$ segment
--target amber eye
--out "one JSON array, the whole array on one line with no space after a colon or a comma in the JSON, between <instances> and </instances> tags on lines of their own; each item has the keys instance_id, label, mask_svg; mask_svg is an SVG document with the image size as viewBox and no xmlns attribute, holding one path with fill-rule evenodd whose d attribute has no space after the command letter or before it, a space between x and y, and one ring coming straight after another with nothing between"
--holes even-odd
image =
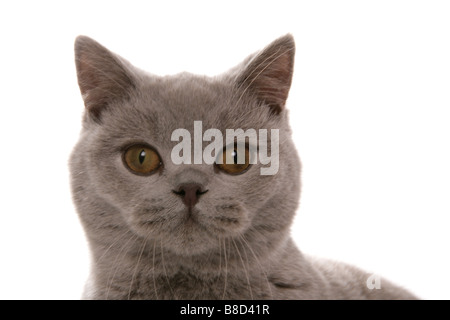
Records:
<instances>
[{"instance_id":1,"label":"amber eye","mask_svg":"<svg viewBox=\"0 0 450 320\"><path fill-rule=\"evenodd\" d=\"M217 161L216 164L217 167L228 174L234 175L241 174L247 171L250 166L250 152L248 146L237 147L235 144L234 147L225 147L222 152L217 157L222 161Z\"/></svg>"},{"instance_id":2,"label":"amber eye","mask_svg":"<svg viewBox=\"0 0 450 320\"><path fill-rule=\"evenodd\" d=\"M144 145L134 145L125 150L123 158L125 163L127 167L135 173L139 174L146 175L150 174L154 172L160 167L162 163L160 158L156 151L149 147Z\"/></svg>"}]
</instances>

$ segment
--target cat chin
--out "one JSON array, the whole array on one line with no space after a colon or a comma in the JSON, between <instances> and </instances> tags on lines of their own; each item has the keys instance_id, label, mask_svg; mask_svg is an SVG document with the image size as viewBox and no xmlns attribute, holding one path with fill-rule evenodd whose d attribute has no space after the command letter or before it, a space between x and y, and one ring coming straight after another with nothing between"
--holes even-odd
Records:
<instances>
[{"instance_id":1,"label":"cat chin","mask_svg":"<svg viewBox=\"0 0 450 320\"><path fill-rule=\"evenodd\" d=\"M218 244L214 246L215 245L209 245L204 242L192 242L194 243L172 244L164 244L164 249L178 256L185 257L189 257L200 256L204 254L208 253L212 251L219 250Z\"/></svg>"}]
</instances>

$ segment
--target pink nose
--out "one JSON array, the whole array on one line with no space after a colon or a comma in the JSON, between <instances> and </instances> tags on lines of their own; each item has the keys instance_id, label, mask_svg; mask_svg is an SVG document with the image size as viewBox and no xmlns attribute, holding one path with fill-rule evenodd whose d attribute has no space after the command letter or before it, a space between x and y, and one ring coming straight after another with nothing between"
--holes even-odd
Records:
<instances>
[{"instance_id":1,"label":"pink nose","mask_svg":"<svg viewBox=\"0 0 450 320\"><path fill-rule=\"evenodd\" d=\"M190 208L194 207L197 202L198 202L200 195L202 195L208 191L209 190L203 190L203 186L199 184L195 183L189 183L185 184L181 184L176 190L173 190L174 193L182 197L182 200L185 205Z\"/></svg>"}]
</instances>

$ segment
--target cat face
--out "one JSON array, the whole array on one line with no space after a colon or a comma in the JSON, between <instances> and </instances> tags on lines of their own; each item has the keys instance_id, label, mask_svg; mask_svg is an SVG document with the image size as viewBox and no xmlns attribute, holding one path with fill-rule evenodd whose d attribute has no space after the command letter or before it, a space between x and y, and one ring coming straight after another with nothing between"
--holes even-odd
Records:
<instances>
[{"instance_id":1,"label":"cat face","mask_svg":"<svg viewBox=\"0 0 450 320\"><path fill-rule=\"evenodd\" d=\"M298 176L300 168L295 149L290 139L290 131L284 106L292 77L294 46L292 36L286 36L277 40L260 53L252 56L230 72L217 77L211 78L184 73L172 76L160 77L143 72L89 38L79 37L76 43L76 60L79 84L86 106L81 139L72 156L72 175L74 182L75 199L81 217L85 224L96 225L116 224L145 239L161 241L165 248L179 255L194 255L219 248L221 239L240 237L250 232L261 235L288 230L297 205L299 189ZM222 142L223 148L214 154L217 163L228 154L233 160L242 159L243 164L194 163L195 152L203 152L210 142L202 133L212 128L226 135L227 129L253 130L258 133L262 130L268 131L265 141L268 151L275 150L270 129L276 129L279 135L276 140L278 167L276 174L262 175L260 169L268 165L257 161L250 164L250 158L257 158L261 145L244 138L244 147L238 150L233 142L231 152L226 150L225 137ZM182 142L192 147L183 151L183 155L191 159L190 163L175 163L173 159L174 149L181 142L172 138L177 128L187 130L191 135ZM97 209L89 211L81 203L86 197L97 203ZM106 208L107 214L98 213L98 206ZM83 172L83 179L77 180L77 172Z\"/></svg>"}]
</instances>

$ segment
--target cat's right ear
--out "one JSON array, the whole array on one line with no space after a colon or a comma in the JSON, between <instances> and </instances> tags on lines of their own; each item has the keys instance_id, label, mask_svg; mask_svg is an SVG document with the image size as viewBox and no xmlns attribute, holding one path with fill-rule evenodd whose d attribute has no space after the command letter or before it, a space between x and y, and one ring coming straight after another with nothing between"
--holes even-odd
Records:
<instances>
[{"instance_id":1,"label":"cat's right ear","mask_svg":"<svg viewBox=\"0 0 450 320\"><path fill-rule=\"evenodd\" d=\"M113 53L89 37L83 36L77 36L75 43L75 59L78 81L81 92L88 115L96 122L100 122L102 112L110 103L127 98L134 87L135 83L129 63L117 55Z\"/></svg>"},{"instance_id":2,"label":"cat's right ear","mask_svg":"<svg viewBox=\"0 0 450 320\"><path fill-rule=\"evenodd\" d=\"M242 89L244 93L248 93L257 99L260 103L269 107L272 113L277 115L285 109L285 105L291 85L293 70L295 51L295 43L292 35L288 34L274 41L268 46L260 52L252 56L249 61L244 62L245 67L239 75L237 79L238 87Z\"/></svg>"}]
</instances>

